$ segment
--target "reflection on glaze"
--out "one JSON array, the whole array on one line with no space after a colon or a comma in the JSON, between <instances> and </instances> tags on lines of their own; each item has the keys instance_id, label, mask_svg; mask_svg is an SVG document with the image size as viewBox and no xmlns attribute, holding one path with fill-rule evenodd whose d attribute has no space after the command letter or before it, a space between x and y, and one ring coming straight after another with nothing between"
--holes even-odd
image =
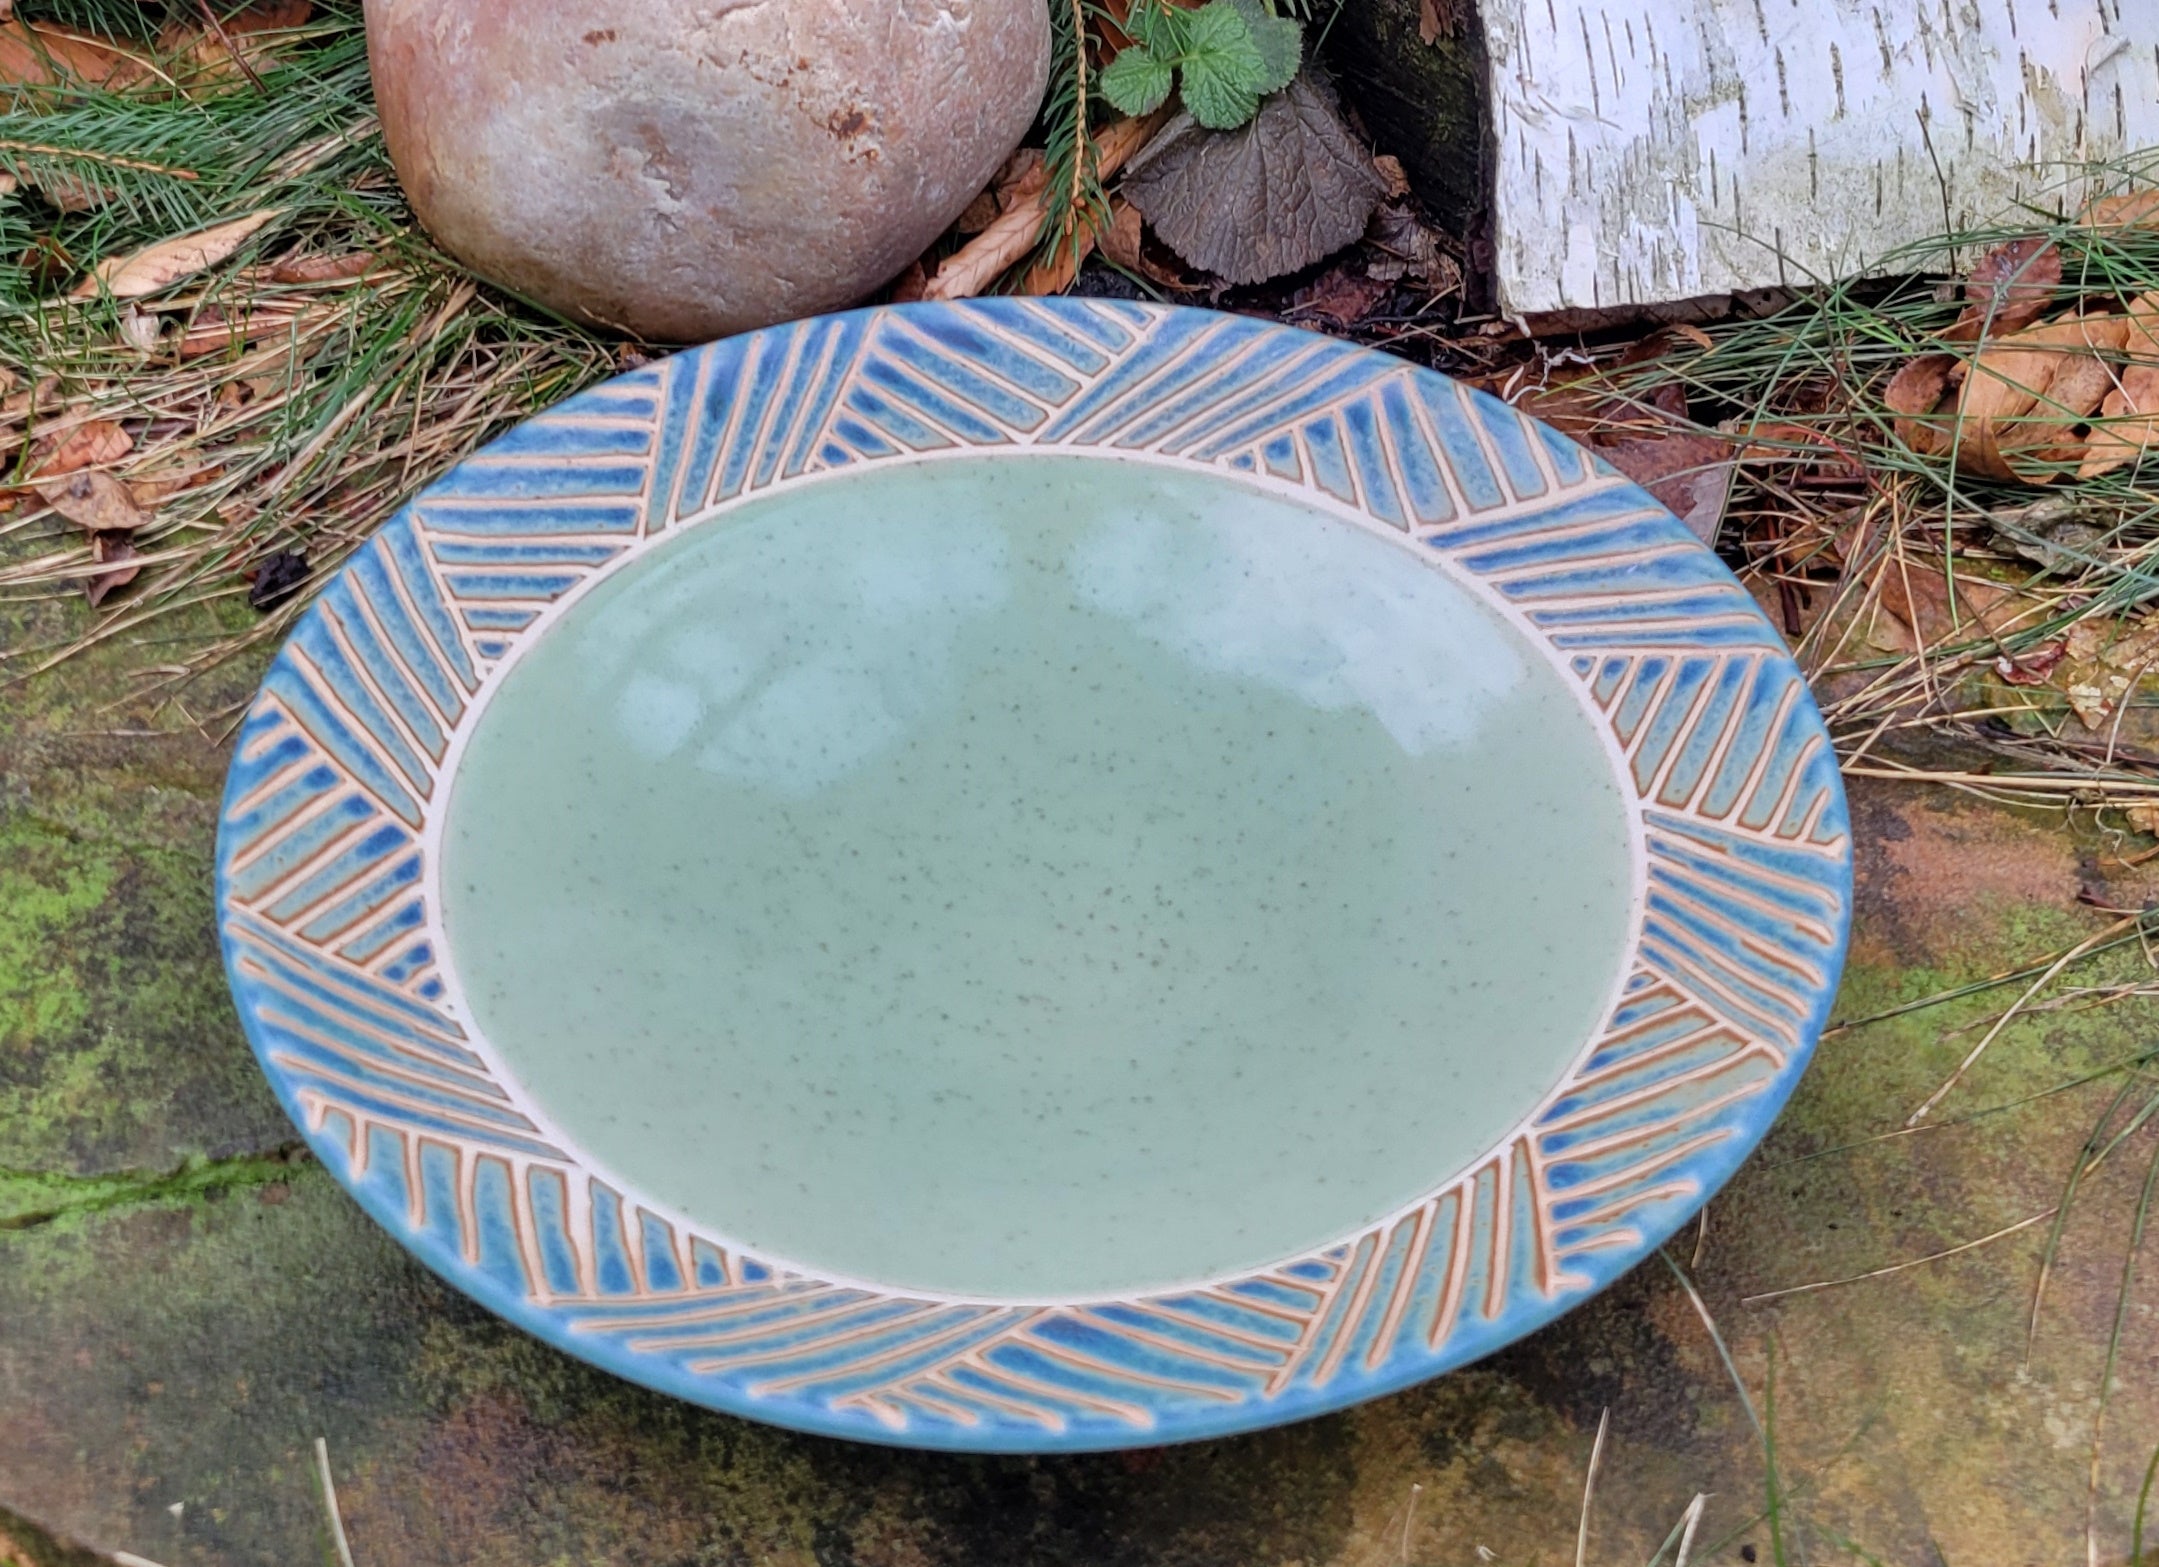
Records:
<instances>
[{"instance_id":1,"label":"reflection on glaze","mask_svg":"<svg viewBox=\"0 0 2159 1567\"><path fill-rule=\"evenodd\" d=\"M924 713L952 700L951 646L964 623L1001 605L1009 593L1004 539L990 524L963 518L897 518L842 555L809 554L778 560L745 556L685 580L659 581L590 636L583 684L589 696L609 691L618 734L636 755L654 761L686 753L704 773L803 797L835 782L897 740ZM814 627L847 627L845 636L818 635Z\"/></svg>"},{"instance_id":2,"label":"reflection on glaze","mask_svg":"<svg viewBox=\"0 0 2159 1567\"><path fill-rule=\"evenodd\" d=\"M1071 552L1071 573L1081 602L1133 622L1151 639L1206 669L1258 680L1322 709L1368 711L1410 756L1474 740L1483 719L1519 690L1527 667L1522 651L1501 625L1482 615L1435 614L1427 584L1386 550L1345 551L1324 530L1252 527L1246 518L1221 513L1174 521L1159 512L1133 511L1107 515L1082 536Z\"/></svg>"}]
</instances>

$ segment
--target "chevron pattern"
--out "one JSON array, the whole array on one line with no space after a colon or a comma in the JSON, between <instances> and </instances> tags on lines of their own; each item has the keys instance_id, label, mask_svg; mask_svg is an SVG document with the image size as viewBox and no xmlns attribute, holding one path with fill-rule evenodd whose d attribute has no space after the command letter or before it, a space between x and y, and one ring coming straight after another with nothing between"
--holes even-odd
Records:
<instances>
[{"instance_id":1,"label":"chevron pattern","mask_svg":"<svg viewBox=\"0 0 2159 1567\"><path fill-rule=\"evenodd\" d=\"M751 334L644 367L511 432L424 493L363 549L306 617L270 673L238 739L219 843L219 900L229 976L263 1065L324 1159L407 1244L497 1311L620 1373L702 1402L812 1429L937 1447L1066 1448L1157 1442L1275 1422L1372 1396L1472 1359L1538 1325L1634 1263L1732 1172L1805 1064L1837 977L1849 904L1849 835L1834 758L1798 671L1738 583L1649 497L1563 439L1496 402L1389 357L1250 319L1116 302L1008 300L854 313ZM1095 451L1221 470L1318 499L1440 555L1543 638L1623 753L1647 856L1634 969L1609 1020L1570 1076L1499 1150L1406 1213L1266 1272L1157 1297L1068 1307L1019 1307L889 1295L794 1273L669 1223L597 1169L503 1090L438 970L428 848L452 738L487 681L554 606L647 547L748 497L844 468L991 448Z\"/></svg>"}]
</instances>

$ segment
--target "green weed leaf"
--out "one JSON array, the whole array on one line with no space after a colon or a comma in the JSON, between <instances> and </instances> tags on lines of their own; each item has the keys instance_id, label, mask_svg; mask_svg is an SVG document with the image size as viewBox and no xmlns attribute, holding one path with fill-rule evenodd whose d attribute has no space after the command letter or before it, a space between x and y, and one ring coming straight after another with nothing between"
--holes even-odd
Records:
<instances>
[{"instance_id":1,"label":"green weed leaf","mask_svg":"<svg viewBox=\"0 0 2159 1567\"><path fill-rule=\"evenodd\" d=\"M1239 8L1230 0L1214 0L1191 14L1185 25L1186 49L1181 60L1181 89L1184 105L1199 124L1210 129L1231 130L1251 120L1270 78L1268 61Z\"/></svg>"},{"instance_id":2,"label":"green weed leaf","mask_svg":"<svg viewBox=\"0 0 2159 1567\"><path fill-rule=\"evenodd\" d=\"M1262 94L1282 90L1295 76L1302 60L1303 28L1293 18L1276 14L1264 0L1229 0L1244 20L1264 64L1266 79L1258 89Z\"/></svg>"},{"instance_id":3,"label":"green weed leaf","mask_svg":"<svg viewBox=\"0 0 2159 1567\"><path fill-rule=\"evenodd\" d=\"M1149 115L1168 98L1174 83L1173 67L1143 44L1132 44L1116 55L1101 74L1098 84L1103 95L1119 112L1132 116Z\"/></svg>"}]
</instances>

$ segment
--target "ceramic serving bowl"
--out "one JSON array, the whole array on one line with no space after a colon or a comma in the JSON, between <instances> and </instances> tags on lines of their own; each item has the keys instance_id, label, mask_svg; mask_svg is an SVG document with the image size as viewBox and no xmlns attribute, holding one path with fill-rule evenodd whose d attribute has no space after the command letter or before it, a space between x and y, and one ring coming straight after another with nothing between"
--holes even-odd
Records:
<instances>
[{"instance_id":1,"label":"ceramic serving bowl","mask_svg":"<svg viewBox=\"0 0 2159 1567\"><path fill-rule=\"evenodd\" d=\"M1780 639L1713 555L1640 489L1508 407L1387 356L1250 319L1125 303L1012 300L861 312L738 337L637 370L514 430L425 492L352 559L293 633L244 724L223 810L217 894L231 985L260 1061L325 1165L414 1254L489 1308L579 1357L710 1407L823 1433L932 1447L1045 1451L1150 1444L1243 1430L1340 1407L1461 1365L1550 1320L1642 1259L1735 1170L1786 1099L1815 1041L1840 966L1850 894L1848 824L1829 741Z\"/></svg>"}]
</instances>

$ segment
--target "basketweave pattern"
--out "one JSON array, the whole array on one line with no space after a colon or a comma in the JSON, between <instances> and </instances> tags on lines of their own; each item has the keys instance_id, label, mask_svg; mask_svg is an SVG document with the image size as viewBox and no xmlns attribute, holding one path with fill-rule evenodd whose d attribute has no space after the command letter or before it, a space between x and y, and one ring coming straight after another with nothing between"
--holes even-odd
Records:
<instances>
[{"instance_id":1,"label":"basketweave pattern","mask_svg":"<svg viewBox=\"0 0 2159 1567\"><path fill-rule=\"evenodd\" d=\"M227 964L249 1038L316 1151L380 1221L453 1282L532 1331L624 1375L713 1406L836 1434L932 1446L1043 1449L1160 1443L1337 1408L1475 1358L1537 1325L1640 1259L1729 1174L1788 1094L1827 1011L1848 923L1849 832L1833 754L1800 674L1744 590L1661 506L1576 446L1496 401L1388 356L1250 319L1119 302L999 300L860 312L749 334L656 363L581 395L493 443L407 506L329 585L278 658L240 732L218 843L219 903ZM1315 1253L1205 1287L1082 1306L1039 1307L889 1294L817 1278L656 1214L516 1100L446 986L430 899L429 842L452 736L549 606L731 503L842 470L988 449L1086 451L1220 469L1313 498L1440 559L1541 638L1607 722L1625 762L1645 855L1632 970L1606 1026L1567 1078L1499 1150L1405 1212Z\"/></svg>"}]
</instances>

